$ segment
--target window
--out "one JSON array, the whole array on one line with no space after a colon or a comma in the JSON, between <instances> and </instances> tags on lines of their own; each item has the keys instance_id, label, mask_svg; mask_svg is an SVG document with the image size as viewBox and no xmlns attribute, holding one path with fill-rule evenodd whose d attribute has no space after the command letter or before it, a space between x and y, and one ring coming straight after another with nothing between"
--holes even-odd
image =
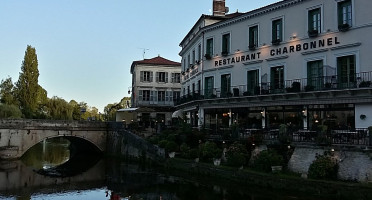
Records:
<instances>
[{"instance_id":1,"label":"window","mask_svg":"<svg viewBox=\"0 0 372 200\"><path fill-rule=\"evenodd\" d=\"M188 59L187 57L188 61L187 63L188 63L187 69L188 68L189 68L191 64L190 55L189 53L188 55Z\"/></svg>"},{"instance_id":2,"label":"window","mask_svg":"<svg viewBox=\"0 0 372 200\"><path fill-rule=\"evenodd\" d=\"M225 75L221 75L221 97L228 97L231 93L231 89L230 91L231 85L231 75L229 74L223 74Z\"/></svg>"},{"instance_id":3,"label":"window","mask_svg":"<svg viewBox=\"0 0 372 200\"><path fill-rule=\"evenodd\" d=\"M184 58L183 61L183 72L186 71L187 67L186 58Z\"/></svg>"},{"instance_id":4,"label":"window","mask_svg":"<svg viewBox=\"0 0 372 200\"><path fill-rule=\"evenodd\" d=\"M257 25L255 26L249 27L249 49L256 49L254 48L258 47L258 27Z\"/></svg>"},{"instance_id":5,"label":"window","mask_svg":"<svg viewBox=\"0 0 372 200\"><path fill-rule=\"evenodd\" d=\"M164 91L160 91L156 92L159 94L157 96L158 98L157 97L158 101L165 101L166 92Z\"/></svg>"},{"instance_id":6,"label":"window","mask_svg":"<svg viewBox=\"0 0 372 200\"><path fill-rule=\"evenodd\" d=\"M198 47L198 60L200 63L202 55L201 48L201 44L199 44Z\"/></svg>"},{"instance_id":7,"label":"window","mask_svg":"<svg viewBox=\"0 0 372 200\"><path fill-rule=\"evenodd\" d=\"M140 82L152 82L153 80L153 72L147 71L141 71L140 74Z\"/></svg>"},{"instance_id":8,"label":"window","mask_svg":"<svg viewBox=\"0 0 372 200\"><path fill-rule=\"evenodd\" d=\"M283 26L282 19L278 19L273 21L272 22L272 41L275 42L280 42L284 39L282 38Z\"/></svg>"},{"instance_id":9,"label":"window","mask_svg":"<svg viewBox=\"0 0 372 200\"><path fill-rule=\"evenodd\" d=\"M156 72L156 82L163 83L167 83L168 81L168 72Z\"/></svg>"},{"instance_id":10,"label":"window","mask_svg":"<svg viewBox=\"0 0 372 200\"><path fill-rule=\"evenodd\" d=\"M226 34L225 33L222 37L222 55L227 55L230 51L230 33Z\"/></svg>"},{"instance_id":11,"label":"window","mask_svg":"<svg viewBox=\"0 0 372 200\"><path fill-rule=\"evenodd\" d=\"M146 101L150 101L150 90L139 90L139 100Z\"/></svg>"},{"instance_id":12,"label":"window","mask_svg":"<svg viewBox=\"0 0 372 200\"><path fill-rule=\"evenodd\" d=\"M346 1L339 2L338 5L338 26L346 24L350 26L352 25L352 7L351 0L344 0Z\"/></svg>"},{"instance_id":13,"label":"window","mask_svg":"<svg viewBox=\"0 0 372 200\"><path fill-rule=\"evenodd\" d=\"M214 84L214 77L212 76L210 77L206 77L205 80L205 90L204 94L206 98L211 98L213 94Z\"/></svg>"},{"instance_id":14,"label":"window","mask_svg":"<svg viewBox=\"0 0 372 200\"><path fill-rule=\"evenodd\" d=\"M356 70L355 59L355 55L351 55L347 56L337 57L337 71L339 87L344 88L354 87L354 86L356 79Z\"/></svg>"},{"instance_id":15,"label":"window","mask_svg":"<svg viewBox=\"0 0 372 200\"><path fill-rule=\"evenodd\" d=\"M308 80L307 85L309 85L312 89L319 90L322 88L323 84L323 60L318 60L314 61L311 61L307 63L307 78Z\"/></svg>"},{"instance_id":16,"label":"window","mask_svg":"<svg viewBox=\"0 0 372 200\"><path fill-rule=\"evenodd\" d=\"M254 95L259 94L259 75L258 70L251 70L247 72L247 93L251 95L256 94Z\"/></svg>"},{"instance_id":17,"label":"window","mask_svg":"<svg viewBox=\"0 0 372 200\"><path fill-rule=\"evenodd\" d=\"M176 100L180 99L180 91L173 91L173 101L178 101Z\"/></svg>"},{"instance_id":18,"label":"window","mask_svg":"<svg viewBox=\"0 0 372 200\"><path fill-rule=\"evenodd\" d=\"M191 59L192 63L190 64L194 65L195 63L195 48L192 52L192 61Z\"/></svg>"},{"instance_id":19,"label":"window","mask_svg":"<svg viewBox=\"0 0 372 200\"><path fill-rule=\"evenodd\" d=\"M192 95L196 94L195 93L195 83L192 83Z\"/></svg>"},{"instance_id":20,"label":"window","mask_svg":"<svg viewBox=\"0 0 372 200\"><path fill-rule=\"evenodd\" d=\"M308 30L309 34L317 34L321 32L321 10L320 8L316 8L318 9L309 10L308 15Z\"/></svg>"},{"instance_id":21,"label":"window","mask_svg":"<svg viewBox=\"0 0 372 200\"><path fill-rule=\"evenodd\" d=\"M213 47L214 49L213 44L213 38L209 38L208 40L207 38L206 53L206 57L209 56L209 58L212 57L214 52L213 51Z\"/></svg>"},{"instance_id":22,"label":"window","mask_svg":"<svg viewBox=\"0 0 372 200\"><path fill-rule=\"evenodd\" d=\"M270 89L271 89L273 93L280 92L281 92L284 87L284 66L278 66L276 67L272 67L271 70L271 80Z\"/></svg>"},{"instance_id":23,"label":"window","mask_svg":"<svg viewBox=\"0 0 372 200\"><path fill-rule=\"evenodd\" d=\"M172 74L171 81L173 83L180 83L180 76L181 78L180 73L172 73L171 76Z\"/></svg>"},{"instance_id":24,"label":"window","mask_svg":"<svg viewBox=\"0 0 372 200\"><path fill-rule=\"evenodd\" d=\"M197 93L200 93L201 91L201 82L202 81L198 80L197 85Z\"/></svg>"}]
</instances>

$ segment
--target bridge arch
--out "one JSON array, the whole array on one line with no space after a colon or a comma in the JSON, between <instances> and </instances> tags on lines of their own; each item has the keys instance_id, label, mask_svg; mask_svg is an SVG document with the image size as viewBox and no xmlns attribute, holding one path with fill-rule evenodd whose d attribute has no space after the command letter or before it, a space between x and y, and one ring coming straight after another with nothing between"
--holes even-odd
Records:
<instances>
[{"instance_id":1,"label":"bridge arch","mask_svg":"<svg viewBox=\"0 0 372 200\"><path fill-rule=\"evenodd\" d=\"M94 141L89 140L89 138L82 137L78 136L64 135L57 135L53 136L41 138L40 138L32 143L27 143L27 146L24 146L22 151L20 151L20 153L19 157L21 157L28 151L33 147L39 143L43 142L46 138L46 140L54 138L64 138L68 140L73 144L76 143L77 140L73 140L73 138L76 138L80 140L81 141L85 141L86 144L88 144L96 149L96 151L103 152L106 150L101 148L103 147L101 146L99 146L94 143ZM85 144L84 146L86 146Z\"/></svg>"},{"instance_id":2,"label":"bridge arch","mask_svg":"<svg viewBox=\"0 0 372 200\"><path fill-rule=\"evenodd\" d=\"M15 159L20 157L33 146L47 138L61 137L78 138L88 142L93 145L102 152L106 151L107 124L103 122L90 122L68 121L57 121L35 120L7 120L9 121L1 120L5 123L0 123L0 159Z\"/></svg>"}]
</instances>

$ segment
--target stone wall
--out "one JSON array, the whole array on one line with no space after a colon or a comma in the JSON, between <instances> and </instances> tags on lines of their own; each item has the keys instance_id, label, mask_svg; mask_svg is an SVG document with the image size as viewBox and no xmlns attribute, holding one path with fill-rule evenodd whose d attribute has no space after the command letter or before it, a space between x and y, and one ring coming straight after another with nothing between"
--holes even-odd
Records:
<instances>
[{"instance_id":1,"label":"stone wall","mask_svg":"<svg viewBox=\"0 0 372 200\"><path fill-rule=\"evenodd\" d=\"M107 146L106 153L109 155L131 158L142 158L144 157L151 160L156 161L165 160L165 150L148 142L142 138L132 133L125 129L118 127L117 128L118 124L112 123L109 131L107 137Z\"/></svg>"},{"instance_id":2,"label":"stone wall","mask_svg":"<svg viewBox=\"0 0 372 200\"><path fill-rule=\"evenodd\" d=\"M370 152L366 150L358 149L348 149L336 148L334 152L334 157L338 162L339 166L338 173L338 179L342 180L364 182L372 182L372 156ZM327 149L319 147L296 147L288 164L289 170L295 172L303 174L307 174L310 166L312 162L316 159L316 154L323 155L325 151L329 151L330 148Z\"/></svg>"}]
</instances>

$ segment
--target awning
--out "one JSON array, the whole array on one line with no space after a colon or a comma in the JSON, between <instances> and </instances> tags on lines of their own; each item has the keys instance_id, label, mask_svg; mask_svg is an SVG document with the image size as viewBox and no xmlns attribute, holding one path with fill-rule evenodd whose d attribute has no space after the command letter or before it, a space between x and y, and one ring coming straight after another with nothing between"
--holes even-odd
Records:
<instances>
[{"instance_id":1,"label":"awning","mask_svg":"<svg viewBox=\"0 0 372 200\"><path fill-rule=\"evenodd\" d=\"M139 108L123 108L125 109L120 109L116 111L118 112L132 112L138 109Z\"/></svg>"},{"instance_id":2,"label":"awning","mask_svg":"<svg viewBox=\"0 0 372 200\"><path fill-rule=\"evenodd\" d=\"M178 110L174 112L173 111L172 118L182 118L183 116L183 110L181 109L179 110Z\"/></svg>"}]
</instances>

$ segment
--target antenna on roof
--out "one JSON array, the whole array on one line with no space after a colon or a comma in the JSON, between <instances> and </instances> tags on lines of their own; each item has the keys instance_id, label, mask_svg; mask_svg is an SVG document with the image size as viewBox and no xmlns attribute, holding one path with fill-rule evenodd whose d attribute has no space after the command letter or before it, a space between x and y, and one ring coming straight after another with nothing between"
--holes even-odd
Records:
<instances>
[{"instance_id":1,"label":"antenna on roof","mask_svg":"<svg viewBox=\"0 0 372 200\"><path fill-rule=\"evenodd\" d=\"M143 59L145 59L145 54L147 50L150 50L146 48L139 48L143 50Z\"/></svg>"}]
</instances>

